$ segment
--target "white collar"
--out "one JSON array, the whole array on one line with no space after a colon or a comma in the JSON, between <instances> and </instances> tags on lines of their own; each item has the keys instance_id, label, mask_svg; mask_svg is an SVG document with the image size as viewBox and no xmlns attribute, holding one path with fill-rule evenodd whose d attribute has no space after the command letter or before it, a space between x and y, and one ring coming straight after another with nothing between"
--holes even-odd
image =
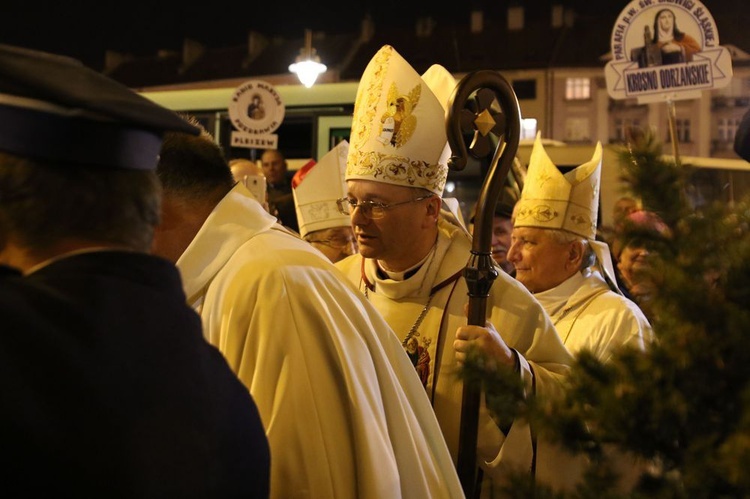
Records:
<instances>
[{"instance_id":1,"label":"white collar","mask_svg":"<svg viewBox=\"0 0 750 499\"><path fill-rule=\"evenodd\" d=\"M377 261L377 265L379 270L383 272L389 279L396 281L401 281L405 280L407 274L411 274L409 277L415 273L414 271L420 268L424 264L426 263L431 256L434 256L437 244L435 244L425 257L414 265L413 266L402 271L397 272L386 270L380 262L381 261Z\"/></svg>"},{"instance_id":2,"label":"white collar","mask_svg":"<svg viewBox=\"0 0 750 499\"><path fill-rule=\"evenodd\" d=\"M568 300L581 286L585 279L583 273L588 271L578 272L557 286L546 291L535 293L534 296L541 304L550 316L554 315L566 304Z\"/></svg>"}]
</instances>

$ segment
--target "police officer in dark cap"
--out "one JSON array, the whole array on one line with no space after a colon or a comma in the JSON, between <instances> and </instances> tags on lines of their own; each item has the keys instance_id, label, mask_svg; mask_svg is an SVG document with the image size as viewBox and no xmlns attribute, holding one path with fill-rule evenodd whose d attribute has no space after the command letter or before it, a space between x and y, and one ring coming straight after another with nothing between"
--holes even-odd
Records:
<instances>
[{"instance_id":1,"label":"police officer in dark cap","mask_svg":"<svg viewBox=\"0 0 750 499\"><path fill-rule=\"evenodd\" d=\"M164 131L175 130L198 134L198 130L176 115L72 59L0 44L0 264L0 399L1 485L17 497L133 497L144 498L199 497L268 497L269 447L253 400L217 350L204 341L199 318L186 304L178 272L170 262L148 254L160 210L160 186L154 171Z\"/></svg>"}]
</instances>

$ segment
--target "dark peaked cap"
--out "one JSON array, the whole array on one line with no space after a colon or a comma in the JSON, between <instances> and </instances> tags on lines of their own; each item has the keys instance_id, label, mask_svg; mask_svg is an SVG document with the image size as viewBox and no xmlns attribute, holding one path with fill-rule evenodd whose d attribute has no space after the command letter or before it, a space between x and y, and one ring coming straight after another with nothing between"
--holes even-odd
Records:
<instances>
[{"instance_id":1,"label":"dark peaked cap","mask_svg":"<svg viewBox=\"0 0 750 499\"><path fill-rule=\"evenodd\" d=\"M148 170L155 169L164 131L181 131L196 135L200 131L172 111L158 105L117 82L87 67L75 59L13 46L0 44L0 150L20 156L110 168Z\"/></svg>"}]
</instances>

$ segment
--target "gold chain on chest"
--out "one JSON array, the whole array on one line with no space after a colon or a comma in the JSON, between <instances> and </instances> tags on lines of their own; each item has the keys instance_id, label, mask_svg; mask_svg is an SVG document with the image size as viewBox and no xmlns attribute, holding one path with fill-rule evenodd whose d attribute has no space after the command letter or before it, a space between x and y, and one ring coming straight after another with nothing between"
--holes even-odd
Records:
<instances>
[{"instance_id":1,"label":"gold chain on chest","mask_svg":"<svg viewBox=\"0 0 750 499\"><path fill-rule=\"evenodd\" d=\"M429 295L426 303L418 316L416 320L407 333L402 342L402 346L406 347L410 339L415 336L419 336L418 329L425 317L429 309L431 302L436 290ZM366 285L364 292L365 296L369 301L369 293L368 288Z\"/></svg>"},{"instance_id":2,"label":"gold chain on chest","mask_svg":"<svg viewBox=\"0 0 750 499\"><path fill-rule=\"evenodd\" d=\"M410 339L415 336L419 336L418 329L428 312L434 295L440 290L450 284L456 282L462 274L463 268L451 276L438 284L431 289L430 294L425 305L401 344L405 347ZM364 286L364 293L369 302L369 290L375 291L375 285L368 280L365 271L365 260L363 257L361 264L361 281Z\"/></svg>"}]
</instances>

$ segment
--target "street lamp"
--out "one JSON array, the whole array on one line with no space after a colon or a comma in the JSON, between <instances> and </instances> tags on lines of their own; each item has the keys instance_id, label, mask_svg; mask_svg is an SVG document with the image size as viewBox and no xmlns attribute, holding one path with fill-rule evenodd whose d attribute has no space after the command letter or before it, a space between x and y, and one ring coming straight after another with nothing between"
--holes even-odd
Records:
<instances>
[{"instance_id":1,"label":"street lamp","mask_svg":"<svg viewBox=\"0 0 750 499\"><path fill-rule=\"evenodd\" d=\"M289 66L289 71L297 74L300 81L305 87L309 88L313 86L318 76L327 70L326 65L322 64L314 48L312 48L312 30L306 28L305 33L305 46L300 49L300 55L298 55L294 63Z\"/></svg>"}]
</instances>

